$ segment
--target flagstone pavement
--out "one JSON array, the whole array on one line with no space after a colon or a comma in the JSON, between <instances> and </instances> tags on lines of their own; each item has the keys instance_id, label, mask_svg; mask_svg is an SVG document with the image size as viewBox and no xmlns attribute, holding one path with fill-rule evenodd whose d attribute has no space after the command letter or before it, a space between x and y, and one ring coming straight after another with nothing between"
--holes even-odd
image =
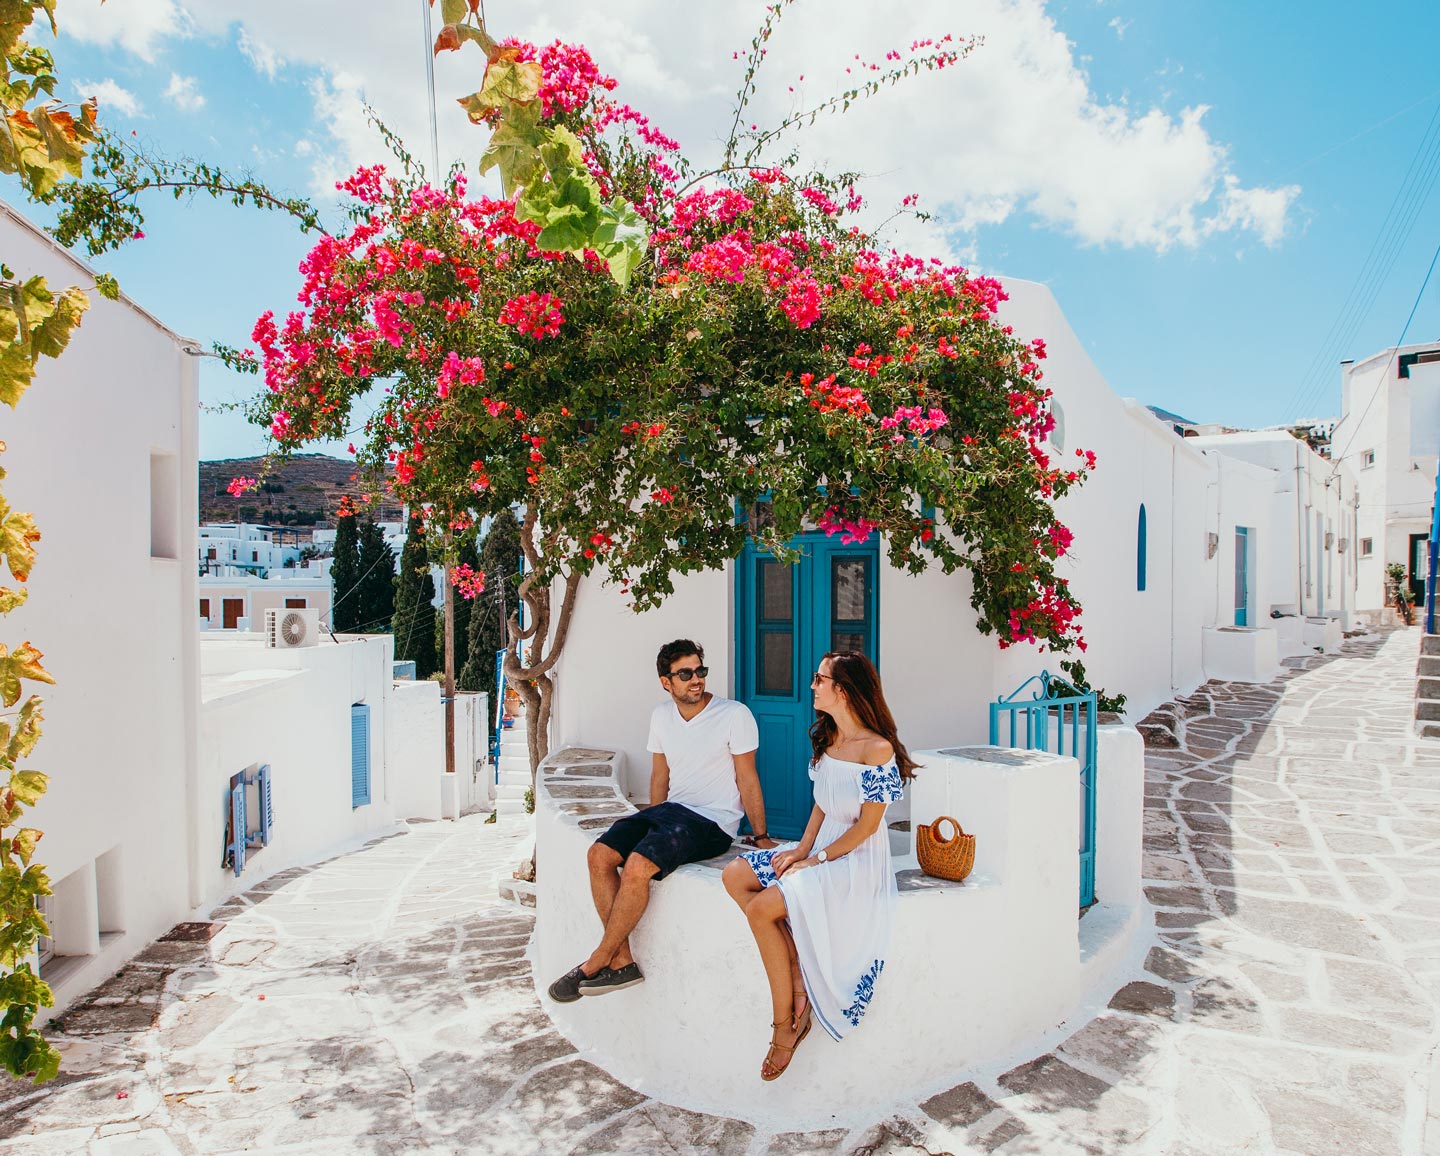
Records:
<instances>
[{"instance_id":1,"label":"flagstone pavement","mask_svg":"<svg viewBox=\"0 0 1440 1156\"><path fill-rule=\"evenodd\" d=\"M525 955L532 914L496 901L496 880L520 858L529 838L523 819L417 824L345 856L269 879L215 914L225 925L209 943L159 942L62 1019L54 1036L66 1054L62 1078L38 1090L16 1081L0 1085L0 1154L131 1156L232 1153L488 1153L781 1156L827 1153L1276 1153L1358 1156L1440 1152L1436 1008L1440 990L1440 744L1409 736L1418 636L1412 629L1349 641L1340 655L1296 661L1270 686L1211 683L1158 717L1147 755L1146 891L1155 908L1156 938L1143 976L1116 993L1107 1012L1048 1053L1009 1071L957 1074L957 1086L861 1128L772 1135L740 1120L701 1116L645 1098L586 1061L553 1029L535 993Z\"/></svg>"}]
</instances>

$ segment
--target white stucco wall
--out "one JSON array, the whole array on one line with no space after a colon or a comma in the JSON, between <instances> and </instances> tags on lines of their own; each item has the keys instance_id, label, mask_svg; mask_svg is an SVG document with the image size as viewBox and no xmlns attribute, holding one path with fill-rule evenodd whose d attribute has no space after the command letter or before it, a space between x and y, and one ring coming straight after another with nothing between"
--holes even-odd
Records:
<instances>
[{"instance_id":1,"label":"white stucco wall","mask_svg":"<svg viewBox=\"0 0 1440 1156\"><path fill-rule=\"evenodd\" d=\"M288 650L266 648L259 635L206 636L201 645L203 707L199 759L199 792L189 826L200 866L191 906L205 909L280 869L321 858L394 826L396 819L410 817L397 800L407 800L410 781L424 770L424 754L440 747L435 719L400 712L410 759L391 759L393 641L389 636L372 636ZM232 774L267 762L271 766L276 825L270 846L250 851L242 875L220 866L224 839L225 795ZM357 808L351 806L351 705L370 704L371 803ZM443 768L443 750L438 761L429 759L428 777L436 783Z\"/></svg>"},{"instance_id":2,"label":"white stucco wall","mask_svg":"<svg viewBox=\"0 0 1440 1156\"><path fill-rule=\"evenodd\" d=\"M45 699L44 735L29 762L50 776L50 790L27 821L46 832L38 854L54 884L67 884L57 903L95 905L70 945L89 958L55 992L60 1003L104 977L188 910L185 825L197 737L195 527L198 404L195 359L184 351L189 344L125 300L110 303L97 295L61 358L39 360L35 382L14 411L5 409L4 493L14 509L32 512L43 535L26 605L0 622L0 637L9 646L32 640L59 685L30 687ZM55 291L94 284L91 272L0 205L0 248L18 277L44 274Z\"/></svg>"}]
</instances>

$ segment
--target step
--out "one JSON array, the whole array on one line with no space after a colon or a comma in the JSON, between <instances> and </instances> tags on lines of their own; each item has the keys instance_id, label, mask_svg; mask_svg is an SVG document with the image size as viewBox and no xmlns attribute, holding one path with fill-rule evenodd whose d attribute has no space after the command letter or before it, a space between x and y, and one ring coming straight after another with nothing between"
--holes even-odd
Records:
<instances>
[{"instance_id":1,"label":"step","mask_svg":"<svg viewBox=\"0 0 1440 1156\"><path fill-rule=\"evenodd\" d=\"M1418 661L1417 674L1422 677L1440 677L1440 656L1428 656L1422 655Z\"/></svg>"},{"instance_id":2,"label":"step","mask_svg":"<svg viewBox=\"0 0 1440 1156\"><path fill-rule=\"evenodd\" d=\"M506 752L502 750L498 763L499 770L503 773L507 771L523 771L528 777L530 770L530 761L528 753L512 752Z\"/></svg>"},{"instance_id":3,"label":"step","mask_svg":"<svg viewBox=\"0 0 1440 1156\"><path fill-rule=\"evenodd\" d=\"M1440 722L1440 700L1424 698L1417 699L1414 717L1417 721Z\"/></svg>"},{"instance_id":4,"label":"step","mask_svg":"<svg viewBox=\"0 0 1440 1156\"><path fill-rule=\"evenodd\" d=\"M1423 677L1418 677L1416 697L1419 700L1440 700L1440 677Z\"/></svg>"},{"instance_id":5,"label":"step","mask_svg":"<svg viewBox=\"0 0 1440 1156\"><path fill-rule=\"evenodd\" d=\"M1416 731L1417 735L1422 738L1433 739L1440 739L1440 723L1423 723L1417 724Z\"/></svg>"},{"instance_id":6,"label":"step","mask_svg":"<svg viewBox=\"0 0 1440 1156\"><path fill-rule=\"evenodd\" d=\"M1428 634L1422 636L1420 653L1424 656L1440 656L1440 634Z\"/></svg>"},{"instance_id":7,"label":"step","mask_svg":"<svg viewBox=\"0 0 1440 1156\"><path fill-rule=\"evenodd\" d=\"M495 810L499 815L516 814L523 814L527 812L523 798L497 798L495 802Z\"/></svg>"},{"instance_id":8,"label":"step","mask_svg":"<svg viewBox=\"0 0 1440 1156\"><path fill-rule=\"evenodd\" d=\"M528 781L522 784L500 782L495 788L497 799L519 799L523 801L530 788Z\"/></svg>"},{"instance_id":9,"label":"step","mask_svg":"<svg viewBox=\"0 0 1440 1156\"><path fill-rule=\"evenodd\" d=\"M522 770L502 770L496 781L498 785L520 786L527 789L531 786L531 776L528 769Z\"/></svg>"}]
</instances>

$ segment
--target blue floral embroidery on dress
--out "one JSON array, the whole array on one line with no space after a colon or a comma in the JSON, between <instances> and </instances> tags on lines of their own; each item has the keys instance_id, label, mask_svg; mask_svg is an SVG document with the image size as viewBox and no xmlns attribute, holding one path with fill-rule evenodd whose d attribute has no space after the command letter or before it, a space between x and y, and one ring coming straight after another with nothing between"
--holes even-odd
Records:
<instances>
[{"instance_id":1,"label":"blue floral embroidery on dress","mask_svg":"<svg viewBox=\"0 0 1440 1156\"><path fill-rule=\"evenodd\" d=\"M861 774L861 784L864 802L892 803L900 799L903 793L903 783L898 767L892 764L882 766L866 767Z\"/></svg>"},{"instance_id":2,"label":"blue floral embroidery on dress","mask_svg":"<svg viewBox=\"0 0 1440 1156\"><path fill-rule=\"evenodd\" d=\"M884 966L884 961L877 959L872 963L872 967L860 980L856 987L854 1003L843 1009L841 1014L854 1026L858 1025L873 997L875 983Z\"/></svg>"},{"instance_id":3,"label":"blue floral embroidery on dress","mask_svg":"<svg viewBox=\"0 0 1440 1156\"><path fill-rule=\"evenodd\" d=\"M742 857L750 864L763 888L769 887L777 883L777 879L772 866L771 861L778 848L766 850L759 850L742 853Z\"/></svg>"}]
</instances>

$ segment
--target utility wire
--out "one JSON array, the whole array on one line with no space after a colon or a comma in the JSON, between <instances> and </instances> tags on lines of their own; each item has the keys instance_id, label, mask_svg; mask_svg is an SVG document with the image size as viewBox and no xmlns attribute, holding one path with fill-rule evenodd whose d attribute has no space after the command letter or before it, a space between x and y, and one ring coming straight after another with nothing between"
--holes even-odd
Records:
<instances>
[{"instance_id":1,"label":"utility wire","mask_svg":"<svg viewBox=\"0 0 1440 1156\"><path fill-rule=\"evenodd\" d=\"M1359 330L1390 273L1440 174L1440 105L1437 105L1364 262L1342 306L1290 400L1287 410L1293 418L1307 416L1301 411L1323 397L1331 367Z\"/></svg>"},{"instance_id":2,"label":"utility wire","mask_svg":"<svg viewBox=\"0 0 1440 1156\"><path fill-rule=\"evenodd\" d=\"M1341 462L1347 454L1358 432L1376 397L1384 390L1388 389L1389 370L1398 355L1437 264L1440 260L1440 244L1436 250L1401 334L1393 348L1375 388L1356 422L1344 447L1338 456L1332 455L1333 466L1327 481L1337 473Z\"/></svg>"}]
</instances>

